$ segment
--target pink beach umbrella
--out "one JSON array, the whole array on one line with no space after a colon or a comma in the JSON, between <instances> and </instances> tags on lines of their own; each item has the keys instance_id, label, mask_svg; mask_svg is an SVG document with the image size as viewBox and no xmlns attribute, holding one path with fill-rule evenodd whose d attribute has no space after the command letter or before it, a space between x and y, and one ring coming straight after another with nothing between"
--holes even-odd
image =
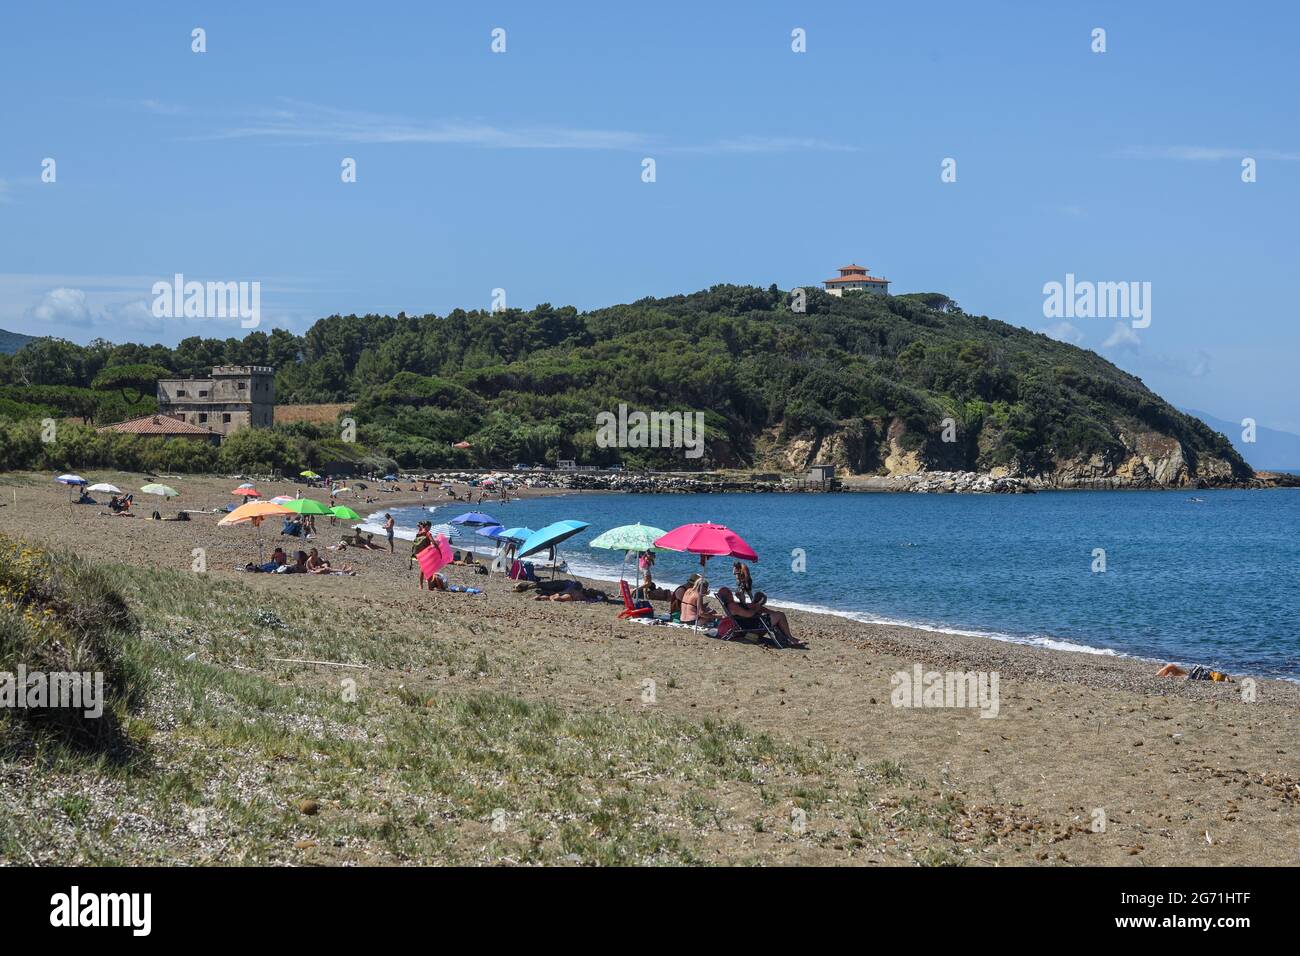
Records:
<instances>
[{"instance_id":1,"label":"pink beach umbrella","mask_svg":"<svg viewBox=\"0 0 1300 956\"><path fill-rule=\"evenodd\" d=\"M417 558L425 578L431 578L444 566L453 560L453 553L447 537L440 533L435 539L433 544L418 553Z\"/></svg>"},{"instance_id":2,"label":"pink beach umbrella","mask_svg":"<svg viewBox=\"0 0 1300 956\"><path fill-rule=\"evenodd\" d=\"M708 558L714 556L727 556L756 563L759 557L750 546L737 534L726 526L709 523L693 523L679 526L653 541L655 546L662 549L697 554L701 556L701 566L705 566Z\"/></svg>"}]
</instances>

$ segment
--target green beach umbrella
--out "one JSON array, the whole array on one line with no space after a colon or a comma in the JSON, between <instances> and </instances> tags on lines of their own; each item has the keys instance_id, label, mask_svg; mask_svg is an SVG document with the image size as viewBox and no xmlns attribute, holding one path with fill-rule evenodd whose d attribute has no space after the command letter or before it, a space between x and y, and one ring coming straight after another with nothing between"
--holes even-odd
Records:
<instances>
[{"instance_id":1,"label":"green beach umbrella","mask_svg":"<svg viewBox=\"0 0 1300 956\"><path fill-rule=\"evenodd\" d=\"M335 517L347 520L360 520L361 516L354 510L344 505L338 505L329 510Z\"/></svg>"},{"instance_id":2,"label":"green beach umbrella","mask_svg":"<svg viewBox=\"0 0 1300 956\"><path fill-rule=\"evenodd\" d=\"M301 515L331 515L330 509L317 500L308 498L293 499L280 503L286 508Z\"/></svg>"},{"instance_id":3,"label":"green beach umbrella","mask_svg":"<svg viewBox=\"0 0 1300 956\"><path fill-rule=\"evenodd\" d=\"M590 542L588 546L597 548L637 552L652 552L660 550L654 544L655 540L667 533L663 529L637 524L613 528L601 534Z\"/></svg>"},{"instance_id":4,"label":"green beach umbrella","mask_svg":"<svg viewBox=\"0 0 1300 956\"><path fill-rule=\"evenodd\" d=\"M139 490L143 493L161 496L165 498L177 497L180 493L169 486L157 483L152 483L144 486Z\"/></svg>"},{"instance_id":5,"label":"green beach umbrella","mask_svg":"<svg viewBox=\"0 0 1300 956\"><path fill-rule=\"evenodd\" d=\"M661 550L654 545L654 541L666 533L662 529L638 523L612 528L598 536L589 543L589 547L625 551L624 563L620 566L620 581L622 581L626 570L627 557L632 553L640 553L655 552Z\"/></svg>"},{"instance_id":6,"label":"green beach umbrella","mask_svg":"<svg viewBox=\"0 0 1300 956\"><path fill-rule=\"evenodd\" d=\"M317 478L321 476L313 471L309 470L305 470L299 473L301 477L312 478Z\"/></svg>"}]
</instances>

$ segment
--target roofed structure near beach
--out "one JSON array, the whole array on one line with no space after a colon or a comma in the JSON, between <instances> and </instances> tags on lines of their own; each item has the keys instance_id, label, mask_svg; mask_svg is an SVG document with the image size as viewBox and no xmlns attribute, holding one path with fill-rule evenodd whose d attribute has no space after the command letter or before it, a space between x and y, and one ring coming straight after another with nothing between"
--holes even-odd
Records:
<instances>
[{"instance_id":1,"label":"roofed structure near beach","mask_svg":"<svg viewBox=\"0 0 1300 956\"><path fill-rule=\"evenodd\" d=\"M154 414L103 426L95 429L99 432L114 432L139 435L143 437L161 437L165 439L179 438L197 440L206 440L213 444L219 444L222 436L212 429L188 422L183 419L162 414Z\"/></svg>"},{"instance_id":2,"label":"roofed structure near beach","mask_svg":"<svg viewBox=\"0 0 1300 956\"><path fill-rule=\"evenodd\" d=\"M838 268L840 276L823 281L827 293L841 297L846 291L864 291L884 294L888 294L889 280L879 277L871 276L867 267L851 264Z\"/></svg>"}]
</instances>

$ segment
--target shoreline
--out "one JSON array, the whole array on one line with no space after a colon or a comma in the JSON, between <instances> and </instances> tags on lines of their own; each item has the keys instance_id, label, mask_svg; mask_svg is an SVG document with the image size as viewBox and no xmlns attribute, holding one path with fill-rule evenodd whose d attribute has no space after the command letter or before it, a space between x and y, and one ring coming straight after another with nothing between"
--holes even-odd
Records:
<instances>
[{"instance_id":1,"label":"shoreline","mask_svg":"<svg viewBox=\"0 0 1300 956\"><path fill-rule=\"evenodd\" d=\"M934 829L907 824L903 844L888 836L808 842L779 836L791 810L745 790L746 809L722 830L684 831L706 859L722 862L740 855L771 862L907 863L911 853L937 847L980 863L1294 865L1296 852L1286 838L1300 815L1300 752L1292 732L1300 713L1300 685L1259 678L1255 700L1244 699L1242 685L1155 678L1153 664L1137 658L1078 652L853 619L798 607L788 612L795 635L811 644L809 651L778 650L707 638L689 629L641 625L616 618L620 603L539 603L504 578L449 565L450 582L483 589L481 594L419 591L404 550L330 552L330 560L356 566L356 577L238 573L256 546L252 528L217 528L215 513L185 522L100 518L92 506L67 506L45 476L7 476L0 508L0 531L91 560L145 571L166 568L170 587L193 580L219 603L187 603L168 611L146 638L205 683L219 673L238 685L256 673L291 698L313 687L337 697L339 670L311 663L337 661L358 669L378 720L367 736L379 738L416 704L440 708L484 694L507 695L576 719L680 720L695 728L743 727L746 737L846 753L847 767L901 767L913 795L959 794L968 821L1015 819L1040 828L1009 833L1001 822L977 825L987 843L955 844ZM973 708L899 706L891 697L895 678L920 671L998 675L998 714L991 720ZM176 482L183 496L160 511L225 505L236 481L207 477ZM293 837L267 850L273 860L336 863L377 859L325 840L319 850L294 849ZM255 611L296 608L286 629L267 632L251 622ZM350 798L327 792L321 819L347 826ZM159 700L159 751L165 761L174 741L167 694ZM203 760L252 760L238 740L218 755L202 744ZM249 771L255 779L277 780L275 756L257 756ZM851 795L859 784L848 779L834 786L813 774L803 786ZM1112 822L1106 833L1086 833L1092 809L1101 806ZM192 860L182 822L168 858ZM477 846L477 824L452 817L443 826L465 828L467 843ZM96 474L94 478L137 489L144 478ZM402 494L376 504L429 506L416 495ZM206 549L206 573L190 574L194 547ZM716 798L732 807L744 782L729 785ZM43 784L30 791L36 807L58 790ZM852 825L844 823L816 816L815 833ZM652 709L643 700L647 680L659 689ZM268 496L294 488L286 484L258 486ZM56 784L82 793L79 774ZM72 838L51 849L76 855ZM379 788L373 800L398 799L398 794ZM576 576L610 594L608 582Z\"/></svg>"}]
</instances>

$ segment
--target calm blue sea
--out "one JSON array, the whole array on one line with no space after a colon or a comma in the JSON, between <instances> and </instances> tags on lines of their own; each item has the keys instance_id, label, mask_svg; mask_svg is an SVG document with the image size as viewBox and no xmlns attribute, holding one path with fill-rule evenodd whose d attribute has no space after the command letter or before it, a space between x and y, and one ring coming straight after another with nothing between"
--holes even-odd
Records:
<instances>
[{"instance_id":1,"label":"calm blue sea","mask_svg":"<svg viewBox=\"0 0 1300 956\"><path fill-rule=\"evenodd\" d=\"M589 521L592 527L560 548L575 573L617 579L622 554L587 548L587 542L610 527L639 521L666 529L691 521L719 521L740 533L761 556L752 570L756 586L781 604L830 611L861 620L899 623L1081 650L1214 665L1235 672L1300 679L1300 491L1064 492L1019 496L872 494L810 495L577 495L484 505L484 509L507 525L537 528L564 517ZM683 581L699 558L665 552L658 557L657 580ZM709 575L713 586L731 582L730 560L713 559ZM446 521L467 509L462 502L434 507L433 521ZM394 512L399 524L412 526L430 510L408 507ZM1094 573L1094 548L1105 550L1105 572ZM802 549L805 571L796 570L795 549Z\"/></svg>"}]
</instances>

